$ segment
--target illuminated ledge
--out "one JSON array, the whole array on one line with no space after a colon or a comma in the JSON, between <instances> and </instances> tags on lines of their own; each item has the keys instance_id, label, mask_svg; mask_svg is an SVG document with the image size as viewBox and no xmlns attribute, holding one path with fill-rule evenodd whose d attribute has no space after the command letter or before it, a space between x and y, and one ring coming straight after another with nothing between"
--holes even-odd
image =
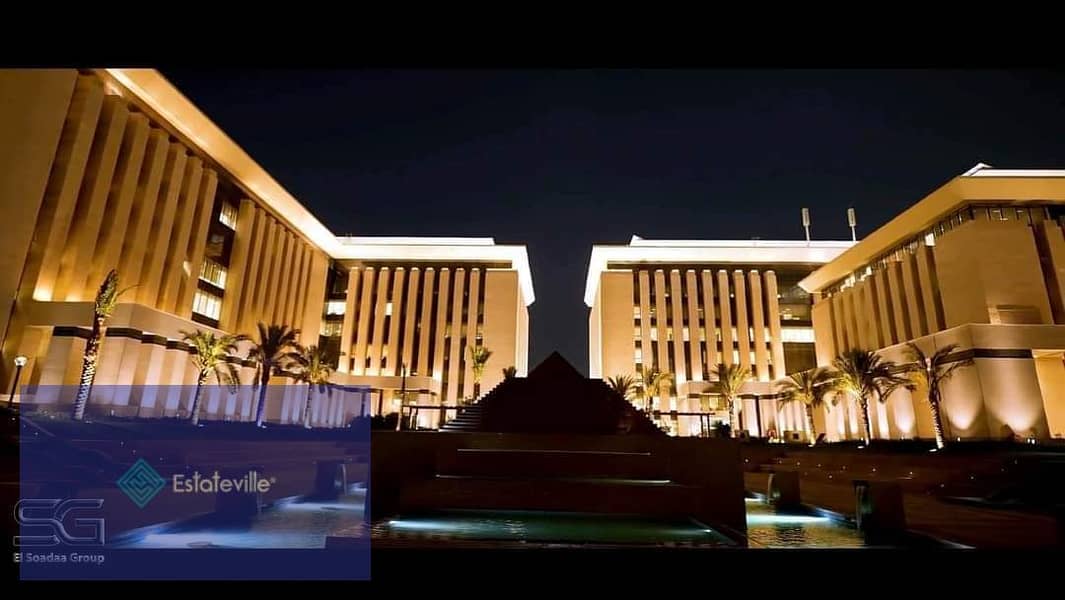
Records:
<instances>
[{"instance_id":1,"label":"illuminated ledge","mask_svg":"<svg viewBox=\"0 0 1065 600\"><path fill-rule=\"evenodd\" d=\"M856 245L802 280L799 285L809 292L818 292L864 267L884 253L926 230L945 217L970 202L999 202L1018 205L1051 202L1065 203L1065 170L1034 169L1030 170L995 169L981 163L944 184L864 238Z\"/></svg>"},{"instance_id":2,"label":"illuminated ledge","mask_svg":"<svg viewBox=\"0 0 1065 600\"><path fill-rule=\"evenodd\" d=\"M144 106L156 114L200 151L214 161L289 225L302 234L327 254L333 255L339 245L335 236L215 124L155 69L103 69L103 75L112 79L134 97L129 99Z\"/></svg>"},{"instance_id":3,"label":"illuminated ledge","mask_svg":"<svg viewBox=\"0 0 1065 600\"><path fill-rule=\"evenodd\" d=\"M531 305L535 299L526 246L522 245L496 245L492 238L404 237L339 237L338 248L333 258L340 260L418 261L435 262L509 262L518 273L519 283L526 306Z\"/></svg>"},{"instance_id":4,"label":"illuminated ledge","mask_svg":"<svg viewBox=\"0 0 1065 600\"><path fill-rule=\"evenodd\" d=\"M628 245L593 245L585 288L584 302L588 307L593 306L601 274L611 262L679 263L746 264L824 264L834 259L855 243L848 241L834 241L754 240L647 240L634 236Z\"/></svg>"}]
</instances>

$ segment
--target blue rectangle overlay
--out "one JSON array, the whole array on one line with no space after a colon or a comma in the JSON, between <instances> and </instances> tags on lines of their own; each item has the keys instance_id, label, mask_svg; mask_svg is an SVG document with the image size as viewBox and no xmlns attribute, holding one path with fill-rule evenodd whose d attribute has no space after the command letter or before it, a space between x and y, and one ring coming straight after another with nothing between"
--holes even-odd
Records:
<instances>
[{"instance_id":1,"label":"blue rectangle overlay","mask_svg":"<svg viewBox=\"0 0 1065 600\"><path fill-rule=\"evenodd\" d=\"M370 578L369 477L370 429L364 390L286 385L268 386L265 394L257 386L94 386L82 420L73 419L78 386L34 386L23 388L18 418L19 452L19 496L14 512L14 555L22 579L187 580L252 579L365 580Z\"/></svg>"}]
</instances>

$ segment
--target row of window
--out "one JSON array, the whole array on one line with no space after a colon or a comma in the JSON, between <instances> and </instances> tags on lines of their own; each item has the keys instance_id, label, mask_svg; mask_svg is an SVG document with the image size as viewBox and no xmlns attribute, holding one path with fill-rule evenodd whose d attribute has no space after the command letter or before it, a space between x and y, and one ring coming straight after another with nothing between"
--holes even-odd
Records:
<instances>
[{"instance_id":1,"label":"row of window","mask_svg":"<svg viewBox=\"0 0 1065 600\"><path fill-rule=\"evenodd\" d=\"M203 290L197 290L194 296L192 312L213 320L217 322L219 320L222 300L221 298Z\"/></svg>"}]
</instances>

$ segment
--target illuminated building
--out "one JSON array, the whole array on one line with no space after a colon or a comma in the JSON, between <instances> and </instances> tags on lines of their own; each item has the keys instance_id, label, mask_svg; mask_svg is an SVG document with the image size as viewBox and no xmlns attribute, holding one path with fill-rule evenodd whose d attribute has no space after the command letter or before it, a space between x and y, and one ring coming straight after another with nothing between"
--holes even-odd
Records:
<instances>
[{"instance_id":1,"label":"illuminated building","mask_svg":"<svg viewBox=\"0 0 1065 600\"><path fill-rule=\"evenodd\" d=\"M907 364L906 342L916 341L927 355L949 344L958 344L956 359L972 358L975 365L959 369L942 388L946 438L1043 438L1065 436L1065 244L1062 227L1065 217L1065 170L1000 170L981 164L940 187L799 283L814 296L813 317L818 365L828 365L839 352L854 348L876 350L887 360ZM911 393L903 389L893 393L884 403L870 402L873 437L897 439L934 436L925 389ZM852 399L816 414L816 426L831 439L859 437L860 425Z\"/></svg>"},{"instance_id":2,"label":"illuminated building","mask_svg":"<svg viewBox=\"0 0 1065 600\"><path fill-rule=\"evenodd\" d=\"M636 375L646 368L671 373L674 384L656 409L663 411L664 421L682 436L701 432L702 412L709 412L718 399L712 392L711 371L718 364L747 366L753 377L743 388L742 426L753 435L765 435L769 432L800 431L805 428L797 406L777 406L774 380L814 366L814 332L810 318L810 298L797 282L851 246L852 242L828 241L675 241L634 239L627 245L595 245L592 250L584 300L589 309L589 361L591 378L606 378L618 375ZM725 413L715 411L715 421Z\"/></svg>"},{"instance_id":3,"label":"illuminated building","mask_svg":"<svg viewBox=\"0 0 1065 600\"><path fill-rule=\"evenodd\" d=\"M300 343L345 346L334 383L358 389L387 387L400 378L396 368L410 353L410 387L437 403L471 395L464 343L480 338L494 352L481 386L487 391L510 364L523 373L527 363L527 309L534 298L524 246L496 246L491 239L337 238L154 69L146 69L0 70L0 203L7 222L0 257L0 297L11 303L0 314L2 341L0 380L5 391L12 381L15 356L28 357L20 383L32 386L74 385L78 382L94 297L108 270L116 268L124 293L107 325L89 410L144 416L174 415L189 404L188 392L159 399L147 394L113 392L114 386L194 385L197 376L180 331L198 329L253 334L258 322L286 325L301 330ZM267 406L267 419L284 422L298 419L298 394L286 389ZM238 402L208 402L204 419L248 419L252 404L245 398ZM315 425L339 425L367 407L339 406L315 411ZM256 365L241 360L241 382L252 383ZM427 298L445 300L427 306Z\"/></svg>"}]
</instances>

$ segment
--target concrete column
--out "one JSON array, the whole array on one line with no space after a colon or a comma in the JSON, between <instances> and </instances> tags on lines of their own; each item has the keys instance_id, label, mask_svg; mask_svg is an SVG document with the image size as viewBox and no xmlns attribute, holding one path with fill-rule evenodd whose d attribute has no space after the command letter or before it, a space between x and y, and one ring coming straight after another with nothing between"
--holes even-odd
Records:
<instances>
[{"instance_id":1,"label":"concrete column","mask_svg":"<svg viewBox=\"0 0 1065 600\"><path fill-rule=\"evenodd\" d=\"M196 203L198 199L204 171L201 160L195 156L191 156L186 165L186 173L179 192L173 227L161 278L158 309L171 313L177 313L177 305L180 298L180 282L184 272L189 242L195 216ZM198 277L198 272L194 274Z\"/></svg>"},{"instance_id":2,"label":"concrete column","mask_svg":"<svg viewBox=\"0 0 1065 600\"><path fill-rule=\"evenodd\" d=\"M273 231L271 246L267 250L269 258L269 268L266 272L266 279L267 285L261 311L261 318L266 321L277 323L276 310L282 291L282 269L287 264L288 254L289 233L285 224L272 219L271 224Z\"/></svg>"},{"instance_id":3,"label":"concrete column","mask_svg":"<svg viewBox=\"0 0 1065 600\"><path fill-rule=\"evenodd\" d=\"M721 346L721 362L725 365L732 365L734 361L733 347L734 341L733 331L736 326L731 316L730 293L728 274L727 270L718 270L718 293L721 317L720 316ZM708 328L708 337L710 333Z\"/></svg>"},{"instance_id":4,"label":"concrete column","mask_svg":"<svg viewBox=\"0 0 1065 600\"><path fill-rule=\"evenodd\" d=\"M892 310L889 299L891 296L887 289L887 276L884 270L873 271L871 281L875 293L877 309L876 319L880 333L879 338L884 346L889 346L900 342L895 332L895 327L892 318Z\"/></svg>"},{"instance_id":5,"label":"concrete column","mask_svg":"<svg viewBox=\"0 0 1065 600\"><path fill-rule=\"evenodd\" d=\"M367 375L377 375L381 373L380 362L381 354L384 347L383 343L386 301L387 301L389 276L390 271L389 267L382 267L378 272L376 297L373 317L374 321L373 334L368 343L367 350L370 365L366 372Z\"/></svg>"},{"instance_id":6,"label":"concrete column","mask_svg":"<svg viewBox=\"0 0 1065 600\"><path fill-rule=\"evenodd\" d=\"M204 170L198 197L196 199L196 210L186 252L189 265L189 272L180 274L179 296L175 310L176 314L183 317L190 315L195 292L198 288L198 282L204 259L208 232L218 183L217 174L210 168ZM236 286L229 283L227 276L226 292Z\"/></svg>"},{"instance_id":7,"label":"concrete column","mask_svg":"<svg viewBox=\"0 0 1065 600\"><path fill-rule=\"evenodd\" d=\"M938 282L936 275L934 259L931 249L921 242L917 248L915 259L919 284L922 291L923 309L929 333L937 332L945 328L942 308L939 301Z\"/></svg>"},{"instance_id":8,"label":"concrete column","mask_svg":"<svg viewBox=\"0 0 1065 600\"><path fill-rule=\"evenodd\" d=\"M166 347L158 344L142 341L142 346L136 365L130 403L139 407L139 414L144 415L162 416L167 402L169 380L165 378L166 368L169 364Z\"/></svg>"},{"instance_id":9,"label":"concrete column","mask_svg":"<svg viewBox=\"0 0 1065 600\"><path fill-rule=\"evenodd\" d=\"M688 381L688 372L684 356L684 346L691 338L691 329L689 325L689 340L685 340L683 334L683 304L680 271L674 268L670 273L671 304L670 308L672 312L674 351L674 381L679 391L679 384ZM696 323L696 338L698 333ZM693 355L695 359L699 355Z\"/></svg>"},{"instance_id":10,"label":"concrete column","mask_svg":"<svg viewBox=\"0 0 1065 600\"><path fill-rule=\"evenodd\" d=\"M458 382L460 365L463 350L461 346L461 318L463 294L466 283L466 272L464 268L460 267L455 269L452 296L451 318L448 324L451 334L449 346L449 355L446 402L451 405L458 401L461 390Z\"/></svg>"},{"instance_id":11,"label":"concrete column","mask_svg":"<svg viewBox=\"0 0 1065 600\"><path fill-rule=\"evenodd\" d=\"M906 253L904 261L901 266L905 297L910 321L910 328L916 338L930 333L922 306L921 292L916 271L916 261L914 255Z\"/></svg>"},{"instance_id":12,"label":"concrete column","mask_svg":"<svg viewBox=\"0 0 1065 600\"><path fill-rule=\"evenodd\" d=\"M765 318L763 307L763 299L761 279L758 270L751 270L749 274L751 315L753 320L755 363L756 368L755 377L760 381L766 382L771 380L768 362L769 357L767 348Z\"/></svg>"},{"instance_id":13,"label":"concrete column","mask_svg":"<svg viewBox=\"0 0 1065 600\"><path fill-rule=\"evenodd\" d=\"M387 362L385 368L380 374L384 375L400 375L400 366L401 358L398 351L399 345L399 325L403 317L402 294L406 271L403 267L395 269L392 282L390 299L386 302L392 306L392 313L389 322L388 342L383 352ZM385 313L381 313L383 319Z\"/></svg>"},{"instance_id":14,"label":"concrete column","mask_svg":"<svg viewBox=\"0 0 1065 600\"><path fill-rule=\"evenodd\" d=\"M641 341L642 363L644 369L650 370L653 364L657 364L657 358L653 356L652 349L650 327L651 320L650 311L651 302L650 293L650 273L646 270L640 270L638 273L638 280L641 316L640 320L641 332Z\"/></svg>"},{"instance_id":15,"label":"concrete column","mask_svg":"<svg viewBox=\"0 0 1065 600\"><path fill-rule=\"evenodd\" d=\"M848 348L859 348L868 349L858 335L858 330L854 299L855 293L855 289L853 286L844 290L840 293L844 328L848 342Z\"/></svg>"},{"instance_id":16,"label":"concrete column","mask_svg":"<svg viewBox=\"0 0 1065 600\"><path fill-rule=\"evenodd\" d=\"M400 358L400 365L406 364L408 373L417 372L417 365L412 364L413 347L418 342L415 329L415 322L419 310L418 297L420 270L417 266L410 270L407 280L406 305L402 316L405 320L403 330L402 350Z\"/></svg>"},{"instance_id":17,"label":"concrete column","mask_svg":"<svg viewBox=\"0 0 1065 600\"><path fill-rule=\"evenodd\" d=\"M698 309L699 293L695 270L688 269L685 273L685 281L687 292L687 309L689 333L688 348L691 359L691 371L690 380L695 381L703 381L700 338L700 328L698 316Z\"/></svg>"},{"instance_id":18,"label":"concrete column","mask_svg":"<svg viewBox=\"0 0 1065 600\"><path fill-rule=\"evenodd\" d=\"M228 298L223 301L220 324L225 330L230 327L227 323L235 324L236 330L252 332L256 326L257 310L255 306L257 290L263 277L262 262L263 247L267 242L267 217L265 212L256 208L254 202L245 198L241 203L233 252L231 259L231 277L240 284L231 303Z\"/></svg>"},{"instance_id":19,"label":"concrete column","mask_svg":"<svg viewBox=\"0 0 1065 600\"><path fill-rule=\"evenodd\" d=\"M748 318L747 297L744 274L740 269L733 272L734 295L736 310L735 318L737 333L739 363L743 368L751 369L750 328Z\"/></svg>"},{"instance_id":20,"label":"concrete column","mask_svg":"<svg viewBox=\"0 0 1065 600\"><path fill-rule=\"evenodd\" d=\"M358 304L358 295L361 270L353 267L349 272L348 284L345 303L345 312L341 332L340 350L345 354L339 359L337 371L341 373L347 373L351 371L352 353L352 343L355 331L356 321L356 308Z\"/></svg>"},{"instance_id":21,"label":"concrete column","mask_svg":"<svg viewBox=\"0 0 1065 600\"><path fill-rule=\"evenodd\" d=\"M703 298L705 338L707 353L707 368L713 370L719 362L718 343L716 334L717 330L715 315L716 315L713 288L713 274L711 270L702 270L701 275L703 286ZM710 381L710 374L706 373L706 380Z\"/></svg>"},{"instance_id":22,"label":"concrete column","mask_svg":"<svg viewBox=\"0 0 1065 600\"><path fill-rule=\"evenodd\" d=\"M433 360L431 366L433 378L439 381L443 381L443 358L445 349L444 338L447 323L446 319L450 277L450 268L440 268L436 305L436 321ZM444 397L439 400L444 404Z\"/></svg>"},{"instance_id":23,"label":"concrete column","mask_svg":"<svg viewBox=\"0 0 1065 600\"><path fill-rule=\"evenodd\" d=\"M779 303L779 294L776 276L774 271L770 270L765 273L765 292L768 308L767 318L769 327L770 343L770 352L773 367L771 378L775 380L784 377L787 373L783 348Z\"/></svg>"},{"instance_id":24,"label":"concrete column","mask_svg":"<svg viewBox=\"0 0 1065 600\"><path fill-rule=\"evenodd\" d=\"M373 267L367 267L362 271L361 280L357 331L355 335L354 347L352 351L353 361L352 374L357 375L363 375L366 371L365 363L368 350L369 325L372 308L374 282L377 275Z\"/></svg>"},{"instance_id":25,"label":"concrete column","mask_svg":"<svg viewBox=\"0 0 1065 600\"><path fill-rule=\"evenodd\" d=\"M119 237L120 250L118 264L118 270L123 286L140 285L143 264L149 244L149 233L153 231L152 222L155 208L161 200L159 194L170 150L169 135L161 129L150 128L146 147L139 178L136 183L130 208L126 235ZM136 298L136 292L131 289L130 298ZM104 263L103 269L110 268Z\"/></svg>"},{"instance_id":26,"label":"concrete column","mask_svg":"<svg viewBox=\"0 0 1065 600\"><path fill-rule=\"evenodd\" d=\"M670 372L668 353L667 312L668 308L665 299L665 275L663 269L655 269L654 274L655 287L653 300L656 316L657 356L658 365L661 372Z\"/></svg>"},{"instance_id":27,"label":"concrete column","mask_svg":"<svg viewBox=\"0 0 1065 600\"><path fill-rule=\"evenodd\" d=\"M474 388L472 363L469 359L469 348L474 348L478 346L476 339L477 331L477 316L479 308L478 292L480 284L481 270L476 268L471 268L469 276L468 295L468 310L466 330L466 347L460 350L466 358L463 389L459 393L464 397L472 397ZM482 394L489 390L483 388Z\"/></svg>"},{"instance_id":28,"label":"concrete column","mask_svg":"<svg viewBox=\"0 0 1065 600\"><path fill-rule=\"evenodd\" d=\"M72 404L76 394L76 390L80 377L81 365L85 349L86 339L76 336L58 336L52 335L41 369L38 393L34 400L41 404Z\"/></svg>"},{"instance_id":29,"label":"concrete column","mask_svg":"<svg viewBox=\"0 0 1065 600\"><path fill-rule=\"evenodd\" d=\"M919 336L911 329L908 306L903 282L902 263L898 262L889 262L886 269L888 286L887 290L892 310L896 343L900 343L914 339Z\"/></svg>"},{"instance_id":30,"label":"concrete column","mask_svg":"<svg viewBox=\"0 0 1065 600\"><path fill-rule=\"evenodd\" d=\"M851 348L852 344L848 339L845 325L846 321L844 310L843 296L841 292L837 292L828 299L831 306L831 310L833 330L833 336L836 354L840 354Z\"/></svg>"},{"instance_id":31,"label":"concrete column","mask_svg":"<svg viewBox=\"0 0 1065 600\"><path fill-rule=\"evenodd\" d=\"M156 207L152 222L152 238L156 242L148 244L139 285L135 290L137 294L136 302L153 308L160 308L159 304L162 280L168 245L167 241L171 238L181 188L186 175L186 165L189 158L185 148L179 144L173 144L169 149L159 199L160 203Z\"/></svg>"},{"instance_id":32,"label":"concrete column","mask_svg":"<svg viewBox=\"0 0 1065 600\"><path fill-rule=\"evenodd\" d=\"M433 293L435 283L435 269L431 267L425 269L422 289L419 325L414 343L418 344L419 349L417 369L417 373L421 375L432 375L432 364L430 360L433 352L430 335L432 319Z\"/></svg>"}]
</instances>

